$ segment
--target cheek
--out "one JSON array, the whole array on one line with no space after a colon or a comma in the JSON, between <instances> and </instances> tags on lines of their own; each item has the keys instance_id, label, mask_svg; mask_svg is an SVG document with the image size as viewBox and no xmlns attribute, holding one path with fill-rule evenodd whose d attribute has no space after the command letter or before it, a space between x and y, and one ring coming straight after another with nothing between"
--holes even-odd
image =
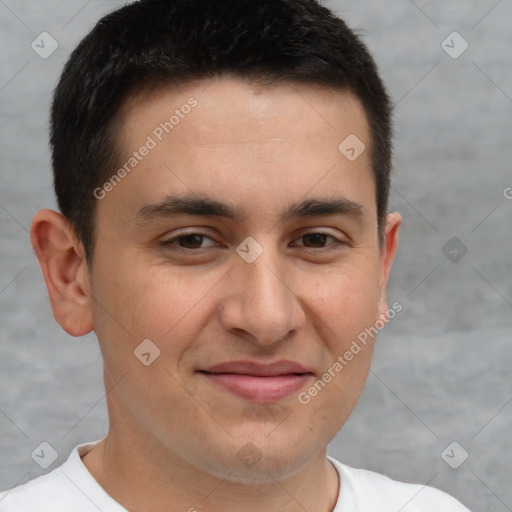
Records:
<instances>
[{"instance_id":1,"label":"cheek","mask_svg":"<svg viewBox=\"0 0 512 512\"><path fill-rule=\"evenodd\" d=\"M344 414L339 415L340 410L351 411L363 389L369 370L373 352L373 340L371 328L373 327L377 317L380 293L377 271L372 267L364 268L353 266L341 272L334 273L317 280L309 294L312 316L319 319L316 329L327 351L323 360L325 376L325 389L321 384L317 386L323 398L314 402L319 416L332 415L343 418ZM317 392L312 390L313 395Z\"/></svg>"},{"instance_id":2,"label":"cheek","mask_svg":"<svg viewBox=\"0 0 512 512\"><path fill-rule=\"evenodd\" d=\"M212 295L216 285L222 280L222 274L214 273L205 273L199 276L197 269L167 268L163 265L148 266L147 264L131 262L132 271L123 271L121 264L118 269L105 275L102 282L103 298L106 312L100 310L99 314L106 324L107 329L101 333L109 344L115 344L130 356L136 346L145 339L151 339L164 353L177 357L199 333L208 321Z\"/></svg>"},{"instance_id":3,"label":"cheek","mask_svg":"<svg viewBox=\"0 0 512 512\"><path fill-rule=\"evenodd\" d=\"M356 336L363 329L374 322L378 311L380 292L378 273L375 268L370 266L364 267L352 265L337 272L332 272L316 280L314 285L303 292L306 301L314 311L331 329L335 334L346 342L347 337Z\"/></svg>"}]
</instances>

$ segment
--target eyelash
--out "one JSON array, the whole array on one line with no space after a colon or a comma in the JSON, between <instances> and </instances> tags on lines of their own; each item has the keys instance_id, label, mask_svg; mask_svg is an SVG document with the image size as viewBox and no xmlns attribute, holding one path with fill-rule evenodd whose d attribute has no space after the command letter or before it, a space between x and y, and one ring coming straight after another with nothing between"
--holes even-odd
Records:
<instances>
[{"instance_id":1,"label":"eyelash","mask_svg":"<svg viewBox=\"0 0 512 512\"><path fill-rule=\"evenodd\" d=\"M335 241L327 246L317 248L302 246L313 250L315 253L325 253L338 250L349 244L348 243L340 240L330 234L319 231L313 231L302 234L298 239L302 239L304 237L312 235L324 235L333 239ZM171 246L181 238L195 235L213 240L213 238L205 234L197 232L191 232L189 233L183 233L169 239L161 241L159 245L166 247ZM173 250L180 252L191 253L195 252L196 253L202 254L204 250L214 246L193 249L176 246Z\"/></svg>"}]
</instances>

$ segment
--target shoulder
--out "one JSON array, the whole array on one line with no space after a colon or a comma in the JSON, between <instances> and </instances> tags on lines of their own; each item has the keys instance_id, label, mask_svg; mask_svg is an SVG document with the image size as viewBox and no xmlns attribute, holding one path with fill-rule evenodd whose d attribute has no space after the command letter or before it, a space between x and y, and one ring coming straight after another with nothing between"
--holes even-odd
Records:
<instances>
[{"instance_id":1,"label":"shoulder","mask_svg":"<svg viewBox=\"0 0 512 512\"><path fill-rule=\"evenodd\" d=\"M73 449L67 460L60 466L48 473L15 488L0 493L0 512L70 512L88 512L102 510L107 510L111 512L127 512L112 499L97 483L81 461L81 457L99 441L80 445Z\"/></svg>"},{"instance_id":2,"label":"shoulder","mask_svg":"<svg viewBox=\"0 0 512 512\"><path fill-rule=\"evenodd\" d=\"M69 506L69 503L74 503L76 497L70 488L70 481L66 479L65 473L63 471L65 464L60 467L48 473L22 485L0 493L0 511L5 512L38 511L43 512L52 510L57 511L64 510L63 506Z\"/></svg>"},{"instance_id":3,"label":"shoulder","mask_svg":"<svg viewBox=\"0 0 512 512\"><path fill-rule=\"evenodd\" d=\"M364 469L356 469L341 463L333 458L329 457L339 474L342 483L337 507L334 512L345 510L357 510L363 512L375 512L375 510L398 510L405 512L469 512L467 508L454 498L444 492L429 486L402 482L394 480L384 475ZM384 503L387 508L382 508Z\"/></svg>"}]
</instances>

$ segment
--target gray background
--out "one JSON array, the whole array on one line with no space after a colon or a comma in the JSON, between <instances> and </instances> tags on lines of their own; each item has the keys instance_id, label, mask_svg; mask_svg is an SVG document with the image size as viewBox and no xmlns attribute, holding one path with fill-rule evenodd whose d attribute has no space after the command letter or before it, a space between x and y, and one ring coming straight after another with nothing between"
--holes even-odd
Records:
<instances>
[{"instance_id":1,"label":"gray background","mask_svg":"<svg viewBox=\"0 0 512 512\"><path fill-rule=\"evenodd\" d=\"M361 399L347 424L330 446L330 454L348 464L383 472L396 479L426 483L447 491L475 511L512 511L512 349L510 345L512 322L511 230L512 202L503 193L512 185L512 4L511 0L459 1L334 1L324 2L357 29L372 50L396 105L395 174L390 206L405 216L400 247L391 278L388 301L403 303L403 311L384 329L378 340L373 369ZM30 454L43 441L48 441L60 454L48 471L63 462L76 444L98 439L106 434L107 424L100 354L94 334L74 339L62 331L52 316L44 281L27 236L31 218L40 207L55 208L47 143L49 101L63 64L74 47L104 12L122 4L114 2L0 0L0 71L1 138L0 239L0 489L10 488L46 472L33 461ZM30 43L45 30L57 40L60 47L47 59L40 58L31 48ZM458 59L451 58L440 45L451 32L458 31L470 46ZM455 440L470 454L458 469L451 469L440 455ZM454 236L468 249L459 262L451 262L441 249ZM455 449L451 460L458 460L461 448ZM448 39L455 52L461 46Z\"/></svg>"}]
</instances>

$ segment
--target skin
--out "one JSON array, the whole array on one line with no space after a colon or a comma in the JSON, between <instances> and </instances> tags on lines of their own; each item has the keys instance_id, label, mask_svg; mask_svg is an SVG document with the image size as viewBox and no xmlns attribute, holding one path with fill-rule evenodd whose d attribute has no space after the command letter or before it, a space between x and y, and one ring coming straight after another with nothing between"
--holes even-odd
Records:
<instances>
[{"instance_id":1,"label":"skin","mask_svg":"<svg viewBox=\"0 0 512 512\"><path fill-rule=\"evenodd\" d=\"M30 236L41 265L56 321L72 336L82 336L94 329L102 349L110 424L107 437L82 458L89 471L112 497L131 511L197 510L204 511L291 511L302 509L328 512L336 505L340 479L326 456L327 445L349 417L361 393L369 371L374 339L306 405L299 403L296 393L274 403L255 403L232 394L208 381L196 370L233 359L269 362L286 359L303 364L314 374L301 390L307 390L350 346L359 333L387 315L386 284L396 249L401 219L398 213L389 213L381 246L378 237L374 179L370 168L368 126L361 103L349 93L302 85L289 85L262 89L238 79L223 77L174 89L162 89L134 97L124 107L121 152L127 159L168 116L193 96L199 103L116 187L97 203L97 241L92 269L87 265L81 243L60 213L43 209L34 216ZM183 214L141 222L136 213L143 207L175 194L195 194L226 203L241 212L238 220ZM315 197L322 200L343 197L361 205L361 215L342 214L280 219L281 212L292 203ZM338 144L353 132L368 148L353 162L338 150ZM252 264L243 260L234 249L250 235L264 250ZM132 352L146 338L159 347L161 355L147 367ZM206 235L194 246L186 238L164 247L161 242L184 233ZM249 467L236 455L243 447L261 458ZM305 235L317 232L329 234L320 241Z\"/></svg>"}]
</instances>

